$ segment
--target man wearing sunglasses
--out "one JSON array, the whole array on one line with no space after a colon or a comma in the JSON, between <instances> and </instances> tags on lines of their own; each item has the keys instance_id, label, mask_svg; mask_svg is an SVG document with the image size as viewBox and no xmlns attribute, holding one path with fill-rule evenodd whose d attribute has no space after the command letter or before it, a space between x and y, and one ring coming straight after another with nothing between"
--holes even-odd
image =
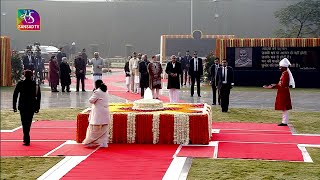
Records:
<instances>
[{"instance_id":1,"label":"man wearing sunglasses","mask_svg":"<svg viewBox=\"0 0 320 180\"><path fill-rule=\"evenodd\" d=\"M27 49L26 55L23 58L24 71L25 70L31 70L32 72L34 71L36 62L31 50L32 49Z\"/></svg>"},{"instance_id":2,"label":"man wearing sunglasses","mask_svg":"<svg viewBox=\"0 0 320 180\"><path fill-rule=\"evenodd\" d=\"M195 50L194 55L194 56L190 61L189 74L191 78L191 97L193 97L194 91L195 80L196 82L197 80L197 91L198 97L201 97L200 92L200 79L203 74L203 68L202 59L197 56L197 52Z\"/></svg>"}]
</instances>

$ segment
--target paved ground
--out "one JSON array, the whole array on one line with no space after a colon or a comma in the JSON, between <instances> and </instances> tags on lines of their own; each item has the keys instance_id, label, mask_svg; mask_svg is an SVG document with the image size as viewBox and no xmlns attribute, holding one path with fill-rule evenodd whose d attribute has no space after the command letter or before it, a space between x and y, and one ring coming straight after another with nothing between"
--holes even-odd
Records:
<instances>
[{"instance_id":1,"label":"paved ground","mask_svg":"<svg viewBox=\"0 0 320 180\"><path fill-rule=\"evenodd\" d=\"M87 90L87 92L75 92L74 85L72 87L73 92L69 93L52 93L47 89L49 88L47 84L42 86L42 97L41 108L60 108L77 107L81 107L85 108L90 106L88 100L92 92L91 90ZM267 92L257 92L253 91L247 92L232 90L230 97L230 108L273 108L275 99L276 92L275 90L271 90ZM293 105L295 111L320 111L320 92L312 92L296 91L291 93ZM199 102L211 104L212 102L212 91L202 91L201 98L196 97L190 97L190 91L186 90L180 91L180 99L186 102L197 103ZM1 109L12 109L12 90L1 90ZM127 100L116 96L110 95L110 102L126 102ZM168 97L168 91L164 88L160 93ZM123 83L113 83L114 86L124 87ZM109 76L118 75L123 72L117 72L110 74L104 76ZM166 83L162 86L166 88Z\"/></svg>"}]
</instances>

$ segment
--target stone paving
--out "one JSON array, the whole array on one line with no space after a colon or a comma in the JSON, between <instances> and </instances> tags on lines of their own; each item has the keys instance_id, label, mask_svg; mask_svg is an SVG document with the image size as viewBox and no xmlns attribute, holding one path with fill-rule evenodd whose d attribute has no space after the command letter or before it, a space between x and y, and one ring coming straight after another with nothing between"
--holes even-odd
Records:
<instances>
[{"instance_id":1,"label":"stone paving","mask_svg":"<svg viewBox=\"0 0 320 180\"><path fill-rule=\"evenodd\" d=\"M42 95L41 108L61 108L78 107L82 108L89 107L88 99L93 91L89 90L85 92L75 92L74 84L71 87L72 93L54 93L50 92L49 88L47 84L42 85ZM274 108L274 104L276 92L276 90L271 90L267 92L249 91L251 92L237 91L235 87L235 89L231 90L230 101L230 108ZM297 91L291 93L294 111L320 111L320 89L319 92ZM212 104L212 91L202 91L200 99L198 96L190 97L190 90L180 90L180 99L186 102L195 103L205 103ZM1 109L12 109L12 99L13 89L1 90ZM127 100L116 96L109 95L110 102L127 102ZM168 96L168 91L166 88L166 84L163 84L164 89L159 92L163 95ZM121 87L125 87L124 84L118 83L113 83L113 85ZM105 75L110 76L117 74L121 72L116 72L111 75Z\"/></svg>"}]
</instances>

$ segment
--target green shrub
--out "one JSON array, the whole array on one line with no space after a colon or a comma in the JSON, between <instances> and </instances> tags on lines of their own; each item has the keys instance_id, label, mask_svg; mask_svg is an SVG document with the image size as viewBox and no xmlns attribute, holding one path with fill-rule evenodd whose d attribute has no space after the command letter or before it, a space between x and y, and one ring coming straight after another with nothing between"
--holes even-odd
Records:
<instances>
[{"instance_id":1,"label":"green shrub","mask_svg":"<svg viewBox=\"0 0 320 180\"><path fill-rule=\"evenodd\" d=\"M206 58L205 62L204 71L204 82L209 82L210 80L211 74L210 69L211 67L214 63L215 57L216 57L214 53L215 52L211 52Z\"/></svg>"},{"instance_id":2,"label":"green shrub","mask_svg":"<svg viewBox=\"0 0 320 180\"><path fill-rule=\"evenodd\" d=\"M17 82L21 80L23 73L23 66L22 61L19 55L12 55L11 59L12 71L12 80L15 85Z\"/></svg>"}]
</instances>

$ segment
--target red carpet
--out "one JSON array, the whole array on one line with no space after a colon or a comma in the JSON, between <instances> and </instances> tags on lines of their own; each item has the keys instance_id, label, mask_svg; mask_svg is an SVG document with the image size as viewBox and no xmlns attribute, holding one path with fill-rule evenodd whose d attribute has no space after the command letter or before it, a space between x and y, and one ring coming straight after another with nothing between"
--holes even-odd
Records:
<instances>
[{"instance_id":1,"label":"red carpet","mask_svg":"<svg viewBox=\"0 0 320 180\"><path fill-rule=\"evenodd\" d=\"M32 128L39 127L52 127L56 128L65 127L76 127L76 120L59 120L60 121L54 120L40 120L42 121L37 121L32 123ZM74 118L76 119L76 117Z\"/></svg>"},{"instance_id":2,"label":"red carpet","mask_svg":"<svg viewBox=\"0 0 320 180\"><path fill-rule=\"evenodd\" d=\"M30 134L31 140L74 140L76 137L76 128L31 128ZM1 139L4 140L22 140L23 136L23 134L22 129L19 129L14 132L1 132Z\"/></svg>"},{"instance_id":3,"label":"red carpet","mask_svg":"<svg viewBox=\"0 0 320 180\"><path fill-rule=\"evenodd\" d=\"M95 152L64 176L62 179L87 179L136 179L151 180L156 179L161 180L170 164L172 160L172 157L176 150L178 146L176 145L158 145L116 144L112 144L107 148L102 148Z\"/></svg>"},{"instance_id":4,"label":"red carpet","mask_svg":"<svg viewBox=\"0 0 320 180\"><path fill-rule=\"evenodd\" d=\"M176 155L179 157L187 157L204 158L213 158L214 150L215 147L211 146L182 146L182 147L178 154Z\"/></svg>"},{"instance_id":5,"label":"red carpet","mask_svg":"<svg viewBox=\"0 0 320 180\"><path fill-rule=\"evenodd\" d=\"M49 155L50 156L86 156L93 152L96 149L94 148L85 148L84 145L80 144L64 144L64 145Z\"/></svg>"},{"instance_id":6,"label":"red carpet","mask_svg":"<svg viewBox=\"0 0 320 180\"><path fill-rule=\"evenodd\" d=\"M110 90L109 87L110 83L124 82L125 80L125 76L121 74L115 74L111 75L103 76L102 78L103 82L107 85L109 90ZM88 79L85 79L85 89L89 91L90 90L94 89L94 83L92 79L92 75L87 76ZM76 78L72 78L71 81L71 86L75 88L76 86ZM81 89L81 84L80 82L80 91Z\"/></svg>"},{"instance_id":7,"label":"red carpet","mask_svg":"<svg viewBox=\"0 0 320 180\"><path fill-rule=\"evenodd\" d=\"M109 91L108 93L112 95L126 99L130 101L133 101L141 99L141 94L136 94L129 92L127 92L125 88L118 87L110 85L108 85L108 90L110 86L111 89L116 89L116 91ZM169 98L166 96L159 95L161 96L159 97L161 101L165 102L169 102Z\"/></svg>"},{"instance_id":8,"label":"red carpet","mask_svg":"<svg viewBox=\"0 0 320 180\"><path fill-rule=\"evenodd\" d=\"M273 130L275 131L269 130L235 130L231 129L225 130L226 129L221 129L220 132L222 134L229 134L227 133L232 134L234 133L239 134L243 133L246 134L291 134L289 135L293 134L289 131L281 131Z\"/></svg>"},{"instance_id":9,"label":"red carpet","mask_svg":"<svg viewBox=\"0 0 320 180\"><path fill-rule=\"evenodd\" d=\"M219 143L218 154L218 158L226 158L249 159L255 159L272 160L299 161L303 161L303 157L300 150L298 149L297 145L289 144L270 144L248 143L227 143L221 142Z\"/></svg>"},{"instance_id":10,"label":"red carpet","mask_svg":"<svg viewBox=\"0 0 320 180\"><path fill-rule=\"evenodd\" d=\"M113 74L105 76L104 75L102 79L104 82L108 87L108 93L115 96L126 99L130 101L134 101L142 98L140 94L134 94L130 92L129 91L128 93L126 88L124 88L125 84L125 78L124 74L120 74L116 73L118 74ZM85 89L88 91L92 90L94 88L94 84L92 79L91 76L86 76L89 78L85 80ZM160 98L163 102L169 102L169 97L160 95L159 99ZM74 88L76 84L76 80L74 77L72 80L72 85ZM113 84L111 83L123 83L123 87L120 87ZM163 80L163 82L167 82L167 80ZM166 90L166 87L162 87L165 88ZM81 84L80 87L81 89Z\"/></svg>"},{"instance_id":11,"label":"red carpet","mask_svg":"<svg viewBox=\"0 0 320 180\"><path fill-rule=\"evenodd\" d=\"M280 127L275 124L251 123L213 123L213 129L220 129L220 133L213 133L211 140L214 141L219 141L218 148L218 158L229 158L252 159L276 160L291 161L303 161L302 153L297 146L297 144L320 144L320 136L316 136L308 135L310 136L292 135L288 126Z\"/></svg>"},{"instance_id":12,"label":"red carpet","mask_svg":"<svg viewBox=\"0 0 320 180\"><path fill-rule=\"evenodd\" d=\"M273 143L294 144L320 144L320 136L297 136L286 134L240 134L234 133L232 134L213 134L212 138L210 139L213 141L236 142L250 142L269 143Z\"/></svg>"},{"instance_id":13,"label":"red carpet","mask_svg":"<svg viewBox=\"0 0 320 180\"><path fill-rule=\"evenodd\" d=\"M54 142L38 141L31 141L30 146L23 146L22 144L22 140L21 142L13 141L15 142L10 141L12 142L1 141L1 157L12 156L42 156L49 152L53 149L57 147L63 143L64 142L60 142L56 141Z\"/></svg>"},{"instance_id":14,"label":"red carpet","mask_svg":"<svg viewBox=\"0 0 320 180\"><path fill-rule=\"evenodd\" d=\"M290 132L290 130L288 126L277 126L277 124L259 123L246 123L228 122L213 122L212 124L212 128L214 129L218 129L237 130L264 130L277 131L281 131Z\"/></svg>"}]
</instances>

